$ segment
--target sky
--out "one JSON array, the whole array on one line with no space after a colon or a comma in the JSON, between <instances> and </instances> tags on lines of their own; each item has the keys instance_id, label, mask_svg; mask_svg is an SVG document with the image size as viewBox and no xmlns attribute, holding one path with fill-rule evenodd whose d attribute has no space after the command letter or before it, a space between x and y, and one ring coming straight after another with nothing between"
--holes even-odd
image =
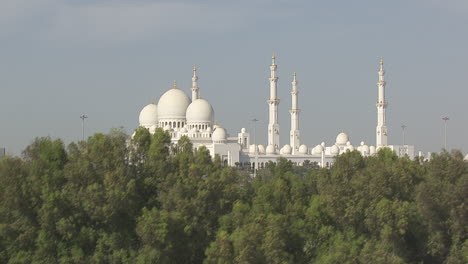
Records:
<instances>
[{"instance_id":1,"label":"sky","mask_svg":"<svg viewBox=\"0 0 468 264\"><path fill-rule=\"evenodd\" d=\"M468 116L466 111L468 102L468 0L395 0L391 1L369 0L343 1L285 0L244 0L230 1L208 0L0 0L0 147L6 147L8 153L18 155L37 137L48 136L62 139L66 144L81 139L81 115L86 114L85 130L87 136L98 132L107 133L110 129L123 127L130 135L138 125L139 111L153 99L157 100L177 80L179 88L190 94L192 67L197 64L201 96L213 105L216 121L227 129L231 136L236 136L242 126L253 131L251 120L257 117L257 141L266 144L268 119L269 67L274 52L278 66L279 121L282 145L289 142L292 73L298 72L301 142L311 146L324 142L330 146L339 132L347 132L354 146L363 141L370 145L375 145L378 58L383 57L386 71L387 122L389 133L389 144L402 144L402 125L406 125L405 143L415 145L417 151L440 151L444 145L444 116L448 116L447 129L447 147L468 153Z\"/></svg>"}]
</instances>

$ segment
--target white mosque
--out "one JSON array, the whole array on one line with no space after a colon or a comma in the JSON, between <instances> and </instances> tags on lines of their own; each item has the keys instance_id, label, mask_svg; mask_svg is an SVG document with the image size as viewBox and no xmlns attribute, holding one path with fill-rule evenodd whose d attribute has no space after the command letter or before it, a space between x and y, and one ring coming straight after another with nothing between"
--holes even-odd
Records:
<instances>
[{"instance_id":1,"label":"white mosque","mask_svg":"<svg viewBox=\"0 0 468 264\"><path fill-rule=\"evenodd\" d=\"M278 118L278 106L280 101L277 95L277 66L273 55L270 67L271 74L269 78L270 84L270 95L267 103L269 108L268 141L267 145L257 144L252 144L250 133L243 127L236 137L230 137L225 128L214 123L215 112L210 103L199 96L198 78L195 67L193 70L191 98L183 91L178 88L175 81L173 87L162 95L157 104L151 103L142 109L139 116L139 125L148 129L153 134L158 127L169 132L174 144L183 136L189 137L196 149L204 145L210 152L213 157L217 154L227 166L251 166L257 168L263 168L268 161L276 162L279 157L287 158L295 164L300 165L307 161L311 163L315 162L322 167L329 167L333 162L336 156L343 152L357 150L364 156L375 155L379 148L388 147L395 151L399 156L407 156L414 158L414 146L408 145L387 145L386 109L385 90L386 83L384 79L385 72L383 66L383 62L381 58L377 84L378 88L377 112L376 145L368 145L361 141L358 146L354 146L345 132L338 133L334 145L326 146L324 142L312 147L300 144L299 117L300 110L298 103L299 96L298 83L295 72L292 82L291 97L292 101L290 112L291 116L290 137L290 142L281 146L280 141L280 132Z\"/></svg>"}]
</instances>

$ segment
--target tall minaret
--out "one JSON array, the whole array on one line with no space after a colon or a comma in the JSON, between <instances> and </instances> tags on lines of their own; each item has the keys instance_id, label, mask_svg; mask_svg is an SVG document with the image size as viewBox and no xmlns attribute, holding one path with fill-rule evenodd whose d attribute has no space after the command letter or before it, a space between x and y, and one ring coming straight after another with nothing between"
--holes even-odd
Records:
<instances>
[{"instance_id":1,"label":"tall minaret","mask_svg":"<svg viewBox=\"0 0 468 264\"><path fill-rule=\"evenodd\" d=\"M380 62L380 68L378 73L379 79L377 83L378 87L378 100L376 105L377 107L377 112L378 120L377 118L376 137L376 147L380 147L387 146L387 137L386 116L386 112L387 102L385 99L385 89L386 83L384 79L385 72L383 68L383 60L381 57Z\"/></svg>"},{"instance_id":2,"label":"tall minaret","mask_svg":"<svg viewBox=\"0 0 468 264\"><path fill-rule=\"evenodd\" d=\"M298 96L299 92L297 88L296 73L294 72L292 84L291 97L292 95L292 106L290 110L291 118L290 142L290 144L292 149L292 153L293 155L297 153L298 153L300 144L299 120L299 115L300 109L298 109Z\"/></svg>"},{"instance_id":3,"label":"tall minaret","mask_svg":"<svg viewBox=\"0 0 468 264\"><path fill-rule=\"evenodd\" d=\"M270 66L271 75L269 79L270 81L270 97L267 101L269 108L269 113L268 136L268 145L273 145L276 151L280 145L279 140L279 134L278 111L279 100L280 101L277 97L277 82L278 78L276 72L277 66L275 63L275 57L273 54L272 59L272 63Z\"/></svg>"},{"instance_id":4,"label":"tall minaret","mask_svg":"<svg viewBox=\"0 0 468 264\"><path fill-rule=\"evenodd\" d=\"M196 66L194 66L193 70L192 85L192 89L191 87L192 93L192 102L198 99L199 99L199 90L197 80L198 82L198 76L196 74L196 70L197 72Z\"/></svg>"}]
</instances>

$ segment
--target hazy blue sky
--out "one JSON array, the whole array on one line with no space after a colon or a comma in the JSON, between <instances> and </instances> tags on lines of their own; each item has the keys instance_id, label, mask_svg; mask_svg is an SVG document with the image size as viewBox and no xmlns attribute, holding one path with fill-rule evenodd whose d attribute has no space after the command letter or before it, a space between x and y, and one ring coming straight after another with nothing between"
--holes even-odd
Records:
<instances>
[{"instance_id":1,"label":"hazy blue sky","mask_svg":"<svg viewBox=\"0 0 468 264\"><path fill-rule=\"evenodd\" d=\"M324 141L331 145L341 130L348 133L355 146L362 140L374 146L375 138L378 58L383 55L386 66L389 138L389 144L401 144L401 124L407 125L406 142L423 151L439 151L443 145L443 116L449 116L448 131L448 146L468 152L468 85L468 0L446 0L288 1L244 0L230 1L208 0L199 1L101 0L0 0L0 146L5 146L10 153L18 154L37 136L60 137L68 143L81 138L81 113L87 114L86 129L88 135L123 126L129 134L137 127L139 111L153 98L157 98L171 87L174 79L178 80L179 87L189 93L193 65L197 64L201 95L214 106L217 121L236 136L241 127L252 128L248 121L254 117L259 118L257 137L262 143L266 142L268 82L270 58L273 50L277 56L279 80L281 144L289 142L289 113L292 72L296 71L299 82L301 141L310 146Z\"/></svg>"}]
</instances>

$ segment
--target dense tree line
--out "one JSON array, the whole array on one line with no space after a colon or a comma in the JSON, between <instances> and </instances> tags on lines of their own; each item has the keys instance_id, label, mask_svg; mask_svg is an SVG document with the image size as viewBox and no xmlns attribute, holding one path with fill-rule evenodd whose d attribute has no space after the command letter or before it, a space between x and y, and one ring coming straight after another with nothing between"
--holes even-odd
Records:
<instances>
[{"instance_id":1,"label":"dense tree line","mask_svg":"<svg viewBox=\"0 0 468 264\"><path fill-rule=\"evenodd\" d=\"M254 263L468 263L468 169L460 152L436 154L430 162L400 158L389 150L380 150L376 156L363 158L357 151L341 154L331 169L319 169L314 166L298 167L284 159L269 163L253 180L246 171L223 166L218 156L212 159L204 146L195 150L188 138L182 138L177 145L172 145L168 134L160 129L153 135L141 127L130 142L122 131L113 131L108 134L95 134L85 142L71 143L67 148L62 141L38 137L24 152L22 157L5 157L0 163L0 263Z\"/></svg>"}]
</instances>

